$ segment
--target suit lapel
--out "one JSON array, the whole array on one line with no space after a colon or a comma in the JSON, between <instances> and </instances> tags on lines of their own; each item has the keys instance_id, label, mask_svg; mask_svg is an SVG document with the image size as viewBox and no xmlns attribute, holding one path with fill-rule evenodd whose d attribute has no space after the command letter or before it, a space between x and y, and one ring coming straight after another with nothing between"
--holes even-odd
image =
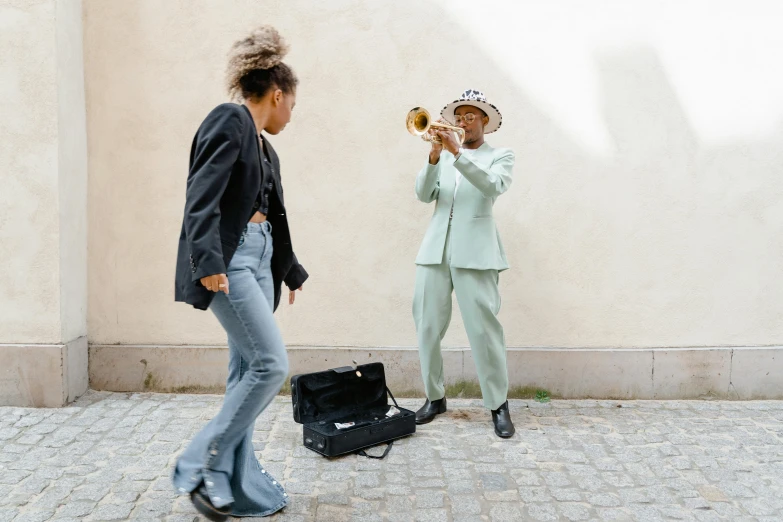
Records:
<instances>
[{"instance_id":1,"label":"suit lapel","mask_svg":"<svg viewBox=\"0 0 783 522\"><path fill-rule=\"evenodd\" d=\"M494 150L486 141L482 146L477 149L475 155L475 160L478 166L482 168L487 168L491 165L494 154Z\"/></svg>"}]
</instances>

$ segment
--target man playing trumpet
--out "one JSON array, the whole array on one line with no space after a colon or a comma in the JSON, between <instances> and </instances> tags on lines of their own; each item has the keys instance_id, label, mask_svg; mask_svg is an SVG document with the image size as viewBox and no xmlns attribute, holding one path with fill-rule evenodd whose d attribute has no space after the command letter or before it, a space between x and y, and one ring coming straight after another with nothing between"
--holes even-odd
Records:
<instances>
[{"instance_id":1,"label":"man playing trumpet","mask_svg":"<svg viewBox=\"0 0 783 522\"><path fill-rule=\"evenodd\" d=\"M415 189L418 199L425 203L436 202L436 207L416 260L417 268L413 307L422 373L427 400L416 416L416 424L428 423L446 410L446 404L441 343L450 322L452 310L452 289L456 294L479 379L485 406L491 410L495 433L504 439L515 434L507 403L508 379L504 333L497 316L501 303L498 287L499 272L508 269L508 264L492 213L493 205L497 197L507 191L511 183L515 155L509 148L494 148L485 142L484 135L496 131L502 123L501 113L477 90L466 90L458 100L446 106L440 114L464 130L464 142L448 127L432 125L423 137L432 143L428 163L417 175Z\"/></svg>"}]
</instances>

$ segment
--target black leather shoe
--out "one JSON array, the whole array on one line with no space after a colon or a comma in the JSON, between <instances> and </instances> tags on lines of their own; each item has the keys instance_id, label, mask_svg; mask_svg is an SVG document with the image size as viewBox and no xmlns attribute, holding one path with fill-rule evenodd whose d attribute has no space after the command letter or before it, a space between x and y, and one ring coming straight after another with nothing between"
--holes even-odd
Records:
<instances>
[{"instance_id":1,"label":"black leather shoe","mask_svg":"<svg viewBox=\"0 0 783 522\"><path fill-rule=\"evenodd\" d=\"M495 434L502 438L509 438L513 436L515 432L515 429L511 419L507 401L496 410L492 410L492 418L494 425Z\"/></svg>"},{"instance_id":2,"label":"black leather shoe","mask_svg":"<svg viewBox=\"0 0 783 522\"><path fill-rule=\"evenodd\" d=\"M216 508L211 502L206 491L202 483L200 487L191 492L191 500L197 511L211 521L216 522L223 522L227 520L231 512L231 505L220 508Z\"/></svg>"},{"instance_id":3,"label":"black leather shoe","mask_svg":"<svg viewBox=\"0 0 783 522\"><path fill-rule=\"evenodd\" d=\"M446 397L431 402L428 398L424 405L416 412L415 419L416 424L425 424L431 422L437 414L441 414L447 411Z\"/></svg>"}]
</instances>

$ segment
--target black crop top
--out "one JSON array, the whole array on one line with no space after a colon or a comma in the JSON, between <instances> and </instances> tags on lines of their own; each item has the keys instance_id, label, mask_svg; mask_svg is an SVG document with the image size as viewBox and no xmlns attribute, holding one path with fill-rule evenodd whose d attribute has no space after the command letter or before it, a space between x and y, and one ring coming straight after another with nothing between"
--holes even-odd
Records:
<instances>
[{"instance_id":1,"label":"black crop top","mask_svg":"<svg viewBox=\"0 0 783 522\"><path fill-rule=\"evenodd\" d=\"M257 211L267 216L269 212L269 197L274 187L274 180L273 176L267 176L267 184L263 184L264 176L262 176L262 184L253 207L254 213ZM262 161L265 163L262 167L265 171L267 169L272 170L272 165L269 160L266 148L261 140L263 155Z\"/></svg>"}]
</instances>

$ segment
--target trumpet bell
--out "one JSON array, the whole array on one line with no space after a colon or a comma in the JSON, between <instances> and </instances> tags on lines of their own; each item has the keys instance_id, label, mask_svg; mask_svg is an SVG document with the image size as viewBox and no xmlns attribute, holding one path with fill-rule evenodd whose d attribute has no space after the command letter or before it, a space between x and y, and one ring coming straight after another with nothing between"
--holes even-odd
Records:
<instances>
[{"instance_id":1,"label":"trumpet bell","mask_svg":"<svg viewBox=\"0 0 783 522\"><path fill-rule=\"evenodd\" d=\"M414 135L420 136L426 133L429 129L431 119L429 113L425 108L417 107L410 110L406 119L406 126L409 132Z\"/></svg>"},{"instance_id":2,"label":"trumpet bell","mask_svg":"<svg viewBox=\"0 0 783 522\"><path fill-rule=\"evenodd\" d=\"M433 128L444 130L451 131L457 134L458 140L462 145L465 139L465 131L460 127L432 121L430 114L427 110L421 107L415 107L408 112L406 119L406 126L409 133L415 136L420 136L423 140L438 143L442 142L440 138L429 133L429 130Z\"/></svg>"}]
</instances>

